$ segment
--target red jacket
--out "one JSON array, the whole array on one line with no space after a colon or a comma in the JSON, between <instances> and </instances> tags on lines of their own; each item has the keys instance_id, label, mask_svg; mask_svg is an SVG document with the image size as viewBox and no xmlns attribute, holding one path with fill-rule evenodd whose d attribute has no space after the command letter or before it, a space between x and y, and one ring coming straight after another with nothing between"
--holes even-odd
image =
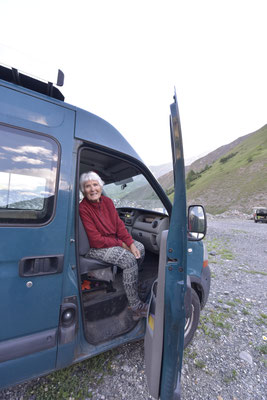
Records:
<instances>
[{"instance_id":1,"label":"red jacket","mask_svg":"<svg viewBox=\"0 0 267 400\"><path fill-rule=\"evenodd\" d=\"M91 202L85 197L79 205L79 210L80 216L87 234L90 245L93 248L105 248L117 246L122 246L123 241L128 247L133 243L133 239L126 229L124 224L119 217L116 209L111 199L103 195L102 195L99 203L95 202Z\"/></svg>"}]
</instances>

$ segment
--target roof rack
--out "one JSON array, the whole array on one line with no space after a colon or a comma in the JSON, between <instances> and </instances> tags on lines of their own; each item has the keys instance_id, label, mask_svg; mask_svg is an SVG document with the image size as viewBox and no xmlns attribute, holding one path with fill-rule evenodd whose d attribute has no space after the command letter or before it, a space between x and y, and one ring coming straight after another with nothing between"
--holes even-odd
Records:
<instances>
[{"instance_id":1,"label":"roof rack","mask_svg":"<svg viewBox=\"0 0 267 400\"><path fill-rule=\"evenodd\" d=\"M0 64L0 79L4 80L34 91L48 96L59 100L64 101L64 97L60 90L54 86L52 82L44 82L38 79L29 76L21 72L17 69L12 67L7 67ZM56 86L63 86L64 82L64 75L62 71L58 69L58 74Z\"/></svg>"}]
</instances>

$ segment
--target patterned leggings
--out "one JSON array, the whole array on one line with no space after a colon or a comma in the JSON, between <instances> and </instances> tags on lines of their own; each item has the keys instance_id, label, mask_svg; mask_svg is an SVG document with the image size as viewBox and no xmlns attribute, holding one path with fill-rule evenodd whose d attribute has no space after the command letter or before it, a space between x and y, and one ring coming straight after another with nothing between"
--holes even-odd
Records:
<instances>
[{"instance_id":1,"label":"patterned leggings","mask_svg":"<svg viewBox=\"0 0 267 400\"><path fill-rule=\"evenodd\" d=\"M133 241L135 245L140 252L141 256L141 260L137 260L133 254L129 251L119 246L108 248L100 248L102 249L91 248L85 257L90 257L110 263L119 267L123 270L123 283L130 307L134 308L138 307L141 302L138 296L138 263L143 260L144 259L145 251L143 244L137 241Z\"/></svg>"}]
</instances>

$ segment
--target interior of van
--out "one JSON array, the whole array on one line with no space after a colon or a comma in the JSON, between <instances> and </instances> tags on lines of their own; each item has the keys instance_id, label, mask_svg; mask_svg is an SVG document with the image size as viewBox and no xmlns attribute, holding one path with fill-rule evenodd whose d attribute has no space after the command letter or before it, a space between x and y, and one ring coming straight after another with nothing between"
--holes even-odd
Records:
<instances>
[{"instance_id":1,"label":"interior of van","mask_svg":"<svg viewBox=\"0 0 267 400\"><path fill-rule=\"evenodd\" d=\"M163 194L161 187L157 188L153 179L149 182L149 175L148 171L142 171L138 163L114 153L109 153L88 147L80 148L78 180L82 173L92 171L96 172L105 183L103 190L103 194L111 198L121 219L134 240L142 242L145 247L145 257L143 263L139 267L139 297L144 301L148 301L153 282L157 279L161 236L162 232L169 229L169 221L170 205ZM133 329L139 321L133 319L132 312L129 307L122 280L122 270L116 266L86 257L90 244L79 216L77 216L78 248L79 257L78 264L85 335L88 342L94 345L111 340ZM80 191L79 202L83 197Z\"/></svg>"}]
</instances>

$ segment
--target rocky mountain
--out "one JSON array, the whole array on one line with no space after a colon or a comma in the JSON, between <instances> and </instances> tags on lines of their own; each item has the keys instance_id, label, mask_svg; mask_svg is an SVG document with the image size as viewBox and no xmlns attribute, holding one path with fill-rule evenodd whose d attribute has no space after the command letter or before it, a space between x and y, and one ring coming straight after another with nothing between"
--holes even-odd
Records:
<instances>
[{"instance_id":1,"label":"rocky mountain","mask_svg":"<svg viewBox=\"0 0 267 400\"><path fill-rule=\"evenodd\" d=\"M191 165L187 174L187 199L189 203L198 203L203 204L209 213L216 214L235 210L251 214L253 206L262 206L267 207L267 125L253 133L242 137L227 145L223 146L199 160L198 160Z\"/></svg>"},{"instance_id":2,"label":"rocky mountain","mask_svg":"<svg viewBox=\"0 0 267 400\"><path fill-rule=\"evenodd\" d=\"M236 146L241 143L255 133L251 133L241 137L230 143L222 146L217 149L198 159L193 162L189 165L185 165L185 170L186 176L191 169L195 172L198 172L204 169L206 165L210 165L233 149ZM149 166L150 169L163 187L166 190L170 189L173 184L172 163L167 163L162 165L156 166Z\"/></svg>"},{"instance_id":3,"label":"rocky mountain","mask_svg":"<svg viewBox=\"0 0 267 400\"><path fill-rule=\"evenodd\" d=\"M193 170L196 172L198 172L202 170L207 166L205 165L210 165L220 158L222 157L249 137L255 133L255 132L240 137L232 142L228 144L224 145L202 157L192 163L188 166L186 168L186 172L190 172L188 171Z\"/></svg>"},{"instance_id":4,"label":"rocky mountain","mask_svg":"<svg viewBox=\"0 0 267 400\"><path fill-rule=\"evenodd\" d=\"M164 175L172 170L173 166L172 167L172 162L164 164L157 166L150 166L149 168L155 177L158 178Z\"/></svg>"},{"instance_id":5,"label":"rocky mountain","mask_svg":"<svg viewBox=\"0 0 267 400\"><path fill-rule=\"evenodd\" d=\"M186 167L187 198L188 204L203 204L207 212L211 214L217 214L234 211L244 213L251 214L253 207L258 206L267 207L267 124L257 131L243 136L228 144L220 147ZM150 168L172 201L173 199L173 175L170 169L172 164L166 164L162 166ZM136 189L136 198L141 199L153 199L153 190L148 186Z\"/></svg>"}]
</instances>

